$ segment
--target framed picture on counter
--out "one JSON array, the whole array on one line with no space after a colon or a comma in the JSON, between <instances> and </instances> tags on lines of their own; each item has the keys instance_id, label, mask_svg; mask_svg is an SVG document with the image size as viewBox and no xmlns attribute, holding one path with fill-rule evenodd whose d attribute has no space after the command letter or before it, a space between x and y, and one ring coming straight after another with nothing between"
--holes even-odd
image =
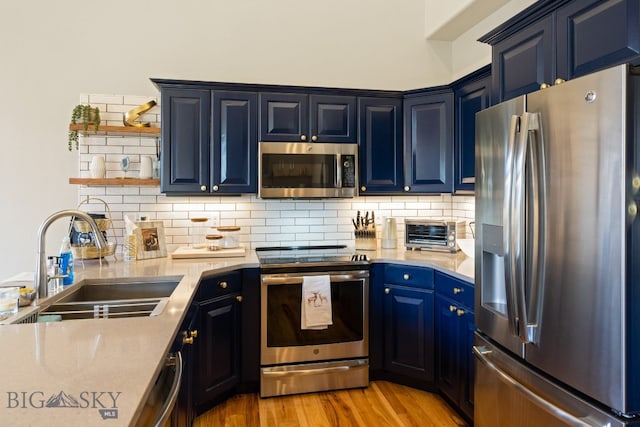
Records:
<instances>
[{"instance_id":1,"label":"framed picture on counter","mask_svg":"<svg viewBox=\"0 0 640 427\"><path fill-rule=\"evenodd\" d=\"M137 251L136 249L136 259L147 259L163 257L167 256L165 236L163 222L161 221L139 221L135 222L137 227L135 230Z\"/></svg>"}]
</instances>

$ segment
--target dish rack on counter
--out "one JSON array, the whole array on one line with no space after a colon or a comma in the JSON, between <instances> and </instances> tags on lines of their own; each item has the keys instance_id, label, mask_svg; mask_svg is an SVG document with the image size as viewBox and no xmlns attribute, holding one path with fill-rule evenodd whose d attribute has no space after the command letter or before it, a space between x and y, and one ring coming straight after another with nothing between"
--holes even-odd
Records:
<instances>
[{"instance_id":1,"label":"dish rack on counter","mask_svg":"<svg viewBox=\"0 0 640 427\"><path fill-rule=\"evenodd\" d=\"M92 241L80 244L72 243L71 247L74 258L79 260L92 259L100 259L110 255L117 259L115 253L117 245L117 241L111 218L112 214L108 204L103 199L92 197L88 197L77 205L77 209L80 210L83 204L87 204L92 201L96 201L103 204L105 208L105 218L94 218L99 229L104 235L108 246L99 250ZM70 223L69 230L70 237L73 229L82 235L91 235L93 232L89 223L83 220L73 217ZM109 240L107 234L110 230L113 240Z\"/></svg>"}]
</instances>

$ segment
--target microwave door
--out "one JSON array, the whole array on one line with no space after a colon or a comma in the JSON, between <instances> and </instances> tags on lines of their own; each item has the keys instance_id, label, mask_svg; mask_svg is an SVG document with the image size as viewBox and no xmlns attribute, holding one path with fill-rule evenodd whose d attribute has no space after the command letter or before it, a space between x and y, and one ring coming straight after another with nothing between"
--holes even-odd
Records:
<instances>
[{"instance_id":1,"label":"microwave door","mask_svg":"<svg viewBox=\"0 0 640 427\"><path fill-rule=\"evenodd\" d=\"M525 97L522 96L479 112L476 116L476 227L476 246L479 250L479 255L475 259L476 295L475 307L477 329L520 357L524 357L524 346L519 335L516 297L522 274L523 252L521 230L517 227L523 215L518 201L522 195L516 191L517 187L513 183L516 178L523 179L523 174L514 170L516 143L519 139L519 128L520 118L525 111Z\"/></svg>"}]
</instances>

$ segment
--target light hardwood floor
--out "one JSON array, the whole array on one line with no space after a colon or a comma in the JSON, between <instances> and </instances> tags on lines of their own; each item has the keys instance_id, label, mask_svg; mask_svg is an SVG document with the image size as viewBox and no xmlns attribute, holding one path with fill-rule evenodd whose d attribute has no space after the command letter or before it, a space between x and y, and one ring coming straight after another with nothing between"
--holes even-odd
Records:
<instances>
[{"instance_id":1,"label":"light hardwood floor","mask_svg":"<svg viewBox=\"0 0 640 427\"><path fill-rule=\"evenodd\" d=\"M439 395L383 381L374 381L365 389L354 389L261 399L257 394L237 395L196 418L193 427L339 427L350 427L354 426L369 427L385 426L402 427L425 427L430 426L447 427L451 426L460 427L468 425Z\"/></svg>"}]
</instances>

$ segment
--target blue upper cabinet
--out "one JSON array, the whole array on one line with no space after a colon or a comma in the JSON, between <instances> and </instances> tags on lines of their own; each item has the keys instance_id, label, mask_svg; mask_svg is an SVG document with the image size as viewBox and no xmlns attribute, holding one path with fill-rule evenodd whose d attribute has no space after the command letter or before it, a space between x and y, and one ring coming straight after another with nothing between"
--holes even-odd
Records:
<instances>
[{"instance_id":1,"label":"blue upper cabinet","mask_svg":"<svg viewBox=\"0 0 640 427\"><path fill-rule=\"evenodd\" d=\"M356 97L350 96L310 95L310 132L312 141L339 143L356 143Z\"/></svg>"},{"instance_id":2,"label":"blue upper cabinet","mask_svg":"<svg viewBox=\"0 0 640 427\"><path fill-rule=\"evenodd\" d=\"M257 192L257 130L258 96L256 92L215 90L215 86L206 86L201 83L161 80L153 80L161 90L162 147L161 154L161 192L168 194L236 194Z\"/></svg>"},{"instance_id":3,"label":"blue upper cabinet","mask_svg":"<svg viewBox=\"0 0 640 427\"><path fill-rule=\"evenodd\" d=\"M549 16L527 27L517 33L494 45L492 51L493 83L493 99L498 102L513 98L539 89L541 84L553 82L554 78L554 55L553 18Z\"/></svg>"},{"instance_id":4,"label":"blue upper cabinet","mask_svg":"<svg viewBox=\"0 0 640 427\"><path fill-rule=\"evenodd\" d=\"M490 106L491 83L490 66L486 66L477 72L459 81L454 84L455 122L455 136L454 157L455 161L454 172L454 192L473 192L475 181L475 117L476 113Z\"/></svg>"},{"instance_id":5,"label":"blue upper cabinet","mask_svg":"<svg viewBox=\"0 0 640 427\"><path fill-rule=\"evenodd\" d=\"M290 93L260 93L260 141L275 141L279 142L292 141L308 141L308 96L304 94Z\"/></svg>"},{"instance_id":6,"label":"blue upper cabinet","mask_svg":"<svg viewBox=\"0 0 640 427\"><path fill-rule=\"evenodd\" d=\"M492 68L493 82L492 103L498 103L539 89L542 83L554 84L557 79L567 80L618 64L638 61L640 57L640 3L636 0L539 0L504 24L479 39L492 45Z\"/></svg>"},{"instance_id":7,"label":"blue upper cabinet","mask_svg":"<svg viewBox=\"0 0 640 427\"><path fill-rule=\"evenodd\" d=\"M210 90L176 89L163 89L161 94L162 98L161 117L162 124L161 179L161 191L165 193L198 193L207 189L210 173L210 144L209 139L210 101Z\"/></svg>"},{"instance_id":8,"label":"blue upper cabinet","mask_svg":"<svg viewBox=\"0 0 640 427\"><path fill-rule=\"evenodd\" d=\"M449 89L428 92L422 95L413 95L404 100L404 182L403 191L417 193L451 193L453 189L453 92Z\"/></svg>"},{"instance_id":9,"label":"blue upper cabinet","mask_svg":"<svg viewBox=\"0 0 640 427\"><path fill-rule=\"evenodd\" d=\"M403 183L402 136L402 103L401 99L387 98L361 97L358 101L359 133L360 195L395 193L402 191Z\"/></svg>"},{"instance_id":10,"label":"blue upper cabinet","mask_svg":"<svg viewBox=\"0 0 640 427\"><path fill-rule=\"evenodd\" d=\"M556 14L557 40L557 76L565 79L569 79L590 73L609 66L626 62L640 54L640 37L638 32L640 27L640 3L636 0L613 0L609 1L593 0L584 0L571 3L557 10Z\"/></svg>"},{"instance_id":11,"label":"blue upper cabinet","mask_svg":"<svg viewBox=\"0 0 640 427\"><path fill-rule=\"evenodd\" d=\"M213 152L211 158L211 179L210 188L212 192L227 193L257 193L257 94L249 92L217 91L213 94L213 124L212 128L213 140Z\"/></svg>"},{"instance_id":12,"label":"blue upper cabinet","mask_svg":"<svg viewBox=\"0 0 640 427\"><path fill-rule=\"evenodd\" d=\"M315 142L356 143L356 100L355 96L311 95L296 93L260 93L260 141L290 142Z\"/></svg>"}]
</instances>

